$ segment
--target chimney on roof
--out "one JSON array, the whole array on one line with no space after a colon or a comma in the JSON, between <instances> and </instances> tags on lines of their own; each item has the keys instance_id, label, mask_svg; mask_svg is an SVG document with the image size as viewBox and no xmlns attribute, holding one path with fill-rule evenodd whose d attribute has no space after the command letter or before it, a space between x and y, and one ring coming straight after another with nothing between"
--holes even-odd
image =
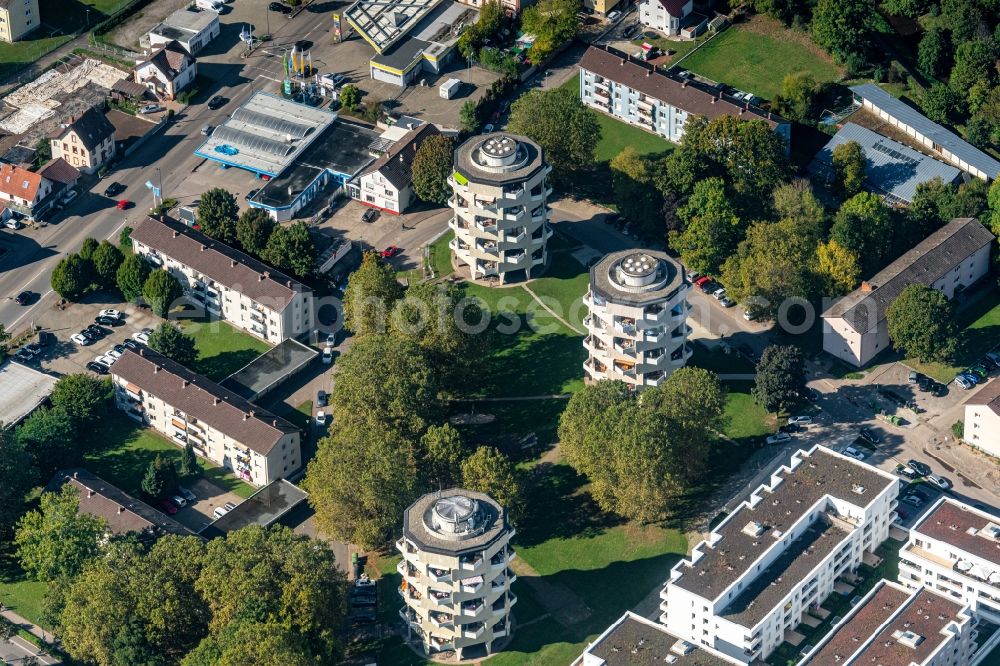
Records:
<instances>
[{"instance_id":1,"label":"chimney on roof","mask_svg":"<svg viewBox=\"0 0 1000 666\"><path fill-rule=\"evenodd\" d=\"M188 381L190 380L184 379L182 381L182 387L185 388L192 382Z\"/></svg>"},{"instance_id":2,"label":"chimney on roof","mask_svg":"<svg viewBox=\"0 0 1000 666\"><path fill-rule=\"evenodd\" d=\"M234 259L232 259L231 262L231 267L236 267L237 263L238 262Z\"/></svg>"},{"instance_id":3,"label":"chimney on roof","mask_svg":"<svg viewBox=\"0 0 1000 666\"><path fill-rule=\"evenodd\" d=\"M201 244L200 249L201 252L205 251L206 247L206 245L205 244Z\"/></svg>"},{"instance_id":4,"label":"chimney on roof","mask_svg":"<svg viewBox=\"0 0 1000 666\"><path fill-rule=\"evenodd\" d=\"M73 474L73 478L78 478L78 471L74 471Z\"/></svg>"},{"instance_id":5,"label":"chimney on roof","mask_svg":"<svg viewBox=\"0 0 1000 666\"><path fill-rule=\"evenodd\" d=\"M682 80L682 88L686 88L687 86L687 80L685 79L686 80Z\"/></svg>"},{"instance_id":6,"label":"chimney on roof","mask_svg":"<svg viewBox=\"0 0 1000 666\"><path fill-rule=\"evenodd\" d=\"M263 281L265 277L265 275L266 274L263 273L259 274L258 279L259 282Z\"/></svg>"},{"instance_id":7,"label":"chimney on roof","mask_svg":"<svg viewBox=\"0 0 1000 666\"><path fill-rule=\"evenodd\" d=\"M175 229L172 233L172 237L175 238L179 236L179 232L176 230Z\"/></svg>"},{"instance_id":8,"label":"chimney on roof","mask_svg":"<svg viewBox=\"0 0 1000 666\"><path fill-rule=\"evenodd\" d=\"M716 100L716 99L714 96L711 101L712 104L715 104Z\"/></svg>"},{"instance_id":9,"label":"chimney on roof","mask_svg":"<svg viewBox=\"0 0 1000 666\"><path fill-rule=\"evenodd\" d=\"M160 366L156 365L154 365L154 374L158 373L160 370Z\"/></svg>"},{"instance_id":10,"label":"chimney on roof","mask_svg":"<svg viewBox=\"0 0 1000 666\"><path fill-rule=\"evenodd\" d=\"M622 59L620 63L620 66L624 66L626 61L626 59ZM627 55L626 58L628 57Z\"/></svg>"},{"instance_id":11,"label":"chimney on roof","mask_svg":"<svg viewBox=\"0 0 1000 666\"><path fill-rule=\"evenodd\" d=\"M95 494L93 489L88 488L88 492L87 497L90 498L94 496L94 494Z\"/></svg>"},{"instance_id":12,"label":"chimney on roof","mask_svg":"<svg viewBox=\"0 0 1000 666\"><path fill-rule=\"evenodd\" d=\"M251 409L249 413L250 417L254 417L255 413L255 411Z\"/></svg>"},{"instance_id":13,"label":"chimney on roof","mask_svg":"<svg viewBox=\"0 0 1000 666\"><path fill-rule=\"evenodd\" d=\"M249 417L249 415L245 413L244 412L243 419L245 421L247 421Z\"/></svg>"},{"instance_id":14,"label":"chimney on roof","mask_svg":"<svg viewBox=\"0 0 1000 666\"><path fill-rule=\"evenodd\" d=\"M277 427L277 419L273 419L272 424L275 427Z\"/></svg>"},{"instance_id":15,"label":"chimney on roof","mask_svg":"<svg viewBox=\"0 0 1000 666\"><path fill-rule=\"evenodd\" d=\"M646 72L646 76L648 77L651 75L652 71L652 69L647 69Z\"/></svg>"},{"instance_id":16,"label":"chimney on roof","mask_svg":"<svg viewBox=\"0 0 1000 666\"><path fill-rule=\"evenodd\" d=\"M124 511L124 507L120 505L119 505L117 509L117 514L119 515L123 513Z\"/></svg>"},{"instance_id":17,"label":"chimney on roof","mask_svg":"<svg viewBox=\"0 0 1000 666\"><path fill-rule=\"evenodd\" d=\"M217 406L221 401L220 398L216 397L215 397L213 401L213 406Z\"/></svg>"},{"instance_id":18,"label":"chimney on roof","mask_svg":"<svg viewBox=\"0 0 1000 666\"><path fill-rule=\"evenodd\" d=\"M875 290L876 286L871 283L867 281L863 281L861 284L860 289L862 293L870 293Z\"/></svg>"}]
</instances>

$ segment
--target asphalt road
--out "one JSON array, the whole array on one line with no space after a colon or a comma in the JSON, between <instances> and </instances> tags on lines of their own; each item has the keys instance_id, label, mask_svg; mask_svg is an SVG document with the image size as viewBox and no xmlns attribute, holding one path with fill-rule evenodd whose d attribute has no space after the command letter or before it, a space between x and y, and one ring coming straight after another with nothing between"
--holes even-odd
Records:
<instances>
[{"instance_id":1,"label":"asphalt road","mask_svg":"<svg viewBox=\"0 0 1000 666\"><path fill-rule=\"evenodd\" d=\"M55 664L60 663L58 659L45 655L39 655L36 648L27 641L15 635L10 641L0 641L0 663L7 663L16 666L20 665L26 657L33 656L42 664Z\"/></svg>"},{"instance_id":2,"label":"asphalt road","mask_svg":"<svg viewBox=\"0 0 1000 666\"><path fill-rule=\"evenodd\" d=\"M161 133L151 139L134 154L118 163L114 171L78 197L72 205L46 227L15 232L4 229L0 234L0 243L7 251L0 260L0 322L12 333L28 327L34 313L51 306L57 298L50 288L51 271L62 257L78 250L87 237L115 239L123 226L136 224L154 204L152 194L144 185L147 180L159 185L168 198L202 160L192 154L203 139L199 130L206 125L217 125L240 104L264 85L280 79L281 62L279 57L261 50L249 59L240 58L243 46L236 45L213 59L202 70L218 82L218 87L208 92L229 98L229 102L220 109L212 111L203 103L190 106ZM303 12L294 19L281 22L273 32L284 42L312 35L317 29L316 14ZM112 180L126 185L127 189L119 198L127 198L136 205L128 211L117 211L114 201L103 196L104 190ZM12 299L23 290L36 294L36 301L28 306L19 306Z\"/></svg>"}]
</instances>

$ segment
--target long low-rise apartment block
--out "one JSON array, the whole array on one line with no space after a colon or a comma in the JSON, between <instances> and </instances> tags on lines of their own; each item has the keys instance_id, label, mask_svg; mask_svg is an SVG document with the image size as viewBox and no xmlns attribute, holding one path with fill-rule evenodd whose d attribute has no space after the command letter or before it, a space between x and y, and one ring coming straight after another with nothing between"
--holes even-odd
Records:
<instances>
[{"instance_id":1,"label":"long low-rise apartment block","mask_svg":"<svg viewBox=\"0 0 1000 666\"><path fill-rule=\"evenodd\" d=\"M273 344L307 333L312 328L313 314L311 310L312 292L310 288L271 267L180 222L167 217L157 218L149 217L139 224L131 234L132 249L156 267L165 269L177 278L189 297L203 305L208 313Z\"/></svg>"},{"instance_id":2,"label":"long low-rise apartment block","mask_svg":"<svg viewBox=\"0 0 1000 666\"><path fill-rule=\"evenodd\" d=\"M587 647L571 666L656 666L669 663L673 666L729 666L742 664L705 646L698 646L670 634L663 626L632 612L627 612L593 641Z\"/></svg>"},{"instance_id":3,"label":"long low-rise apartment block","mask_svg":"<svg viewBox=\"0 0 1000 666\"><path fill-rule=\"evenodd\" d=\"M580 98L585 105L678 143L683 136L687 119L702 115L710 120L723 116L730 116L764 122L785 139L786 148L790 146L791 124L783 118L719 91L718 87L709 87L677 74L662 71L653 66L612 48L590 46L580 61Z\"/></svg>"},{"instance_id":4,"label":"long low-rise apartment block","mask_svg":"<svg viewBox=\"0 0 1000 666\"><path fill-rule=\"evenodd\" d=\"M801 666L967 666L972 663L976 647L976 620L967 604L959 602L925 587L910 589L898 584L883 580L878 583L824 639L799 662Z\"/></svg>"},{"instance_id":5,"label":"long low-rise apartment block","mask_svg":"<svg viewBox=\"0 0 1000 666\"><path fill-rule=\"evenodd\" d=\"M950 299L985 275L989 268L990 249L996 237L975 218L956 218L915 246L852 292L835 303L822 314L824 351L860 368L891 345L885 312L907 286L919 284L934 288Z\"/></svg>"},{"instance_id":6,"label":"long low-rise apartment block","mask_svg":"<svg viewBox=\"0 0 1000 666\"><path fill-rule=\"evenodd\" d=\"M661 594L661 619L670 633L693 644L708 647L744 664L766 659L784 639L785 632L798 626L808 608L823 601L833 591L836 578L859 567L865 554L873 552L887 537L890 525L895 520L899 480L892 475L817 445L811 450L797 452L771 476L770 482L759 487L745 502L714 529L709 537L694 548L691 557L675 565Z\"/></svg>"},{"instance_id":7,"label":"long low-rise apartment block","mask_svg":"<svg viewBox=\"0 0 1000 666\"><path fill-rule=\"evenodd\" d=\"M229 470L248 483L261 486L294 473L302 464L299 428L251 403L229 390L150 349L127 350L111 368L116 406L132 418L153 428L181 447L190 443L199 455Z\"/></svg>"}]
</instances>

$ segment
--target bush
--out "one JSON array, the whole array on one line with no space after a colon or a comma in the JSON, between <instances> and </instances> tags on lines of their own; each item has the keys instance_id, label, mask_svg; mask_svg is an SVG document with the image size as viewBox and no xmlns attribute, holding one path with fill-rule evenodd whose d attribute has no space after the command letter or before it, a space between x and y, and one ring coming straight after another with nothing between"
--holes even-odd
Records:
<instances>
[{"instance_id":1,"label":"bush","mask_svg":"<svg viewBox=\"0 0 1000 666\"><path fill-rule=\"evenodd\" d=\"M954 435L958 440L964 439L964 421L960 420L954 423L951 428Z\"/></svg>"}]
</instances>

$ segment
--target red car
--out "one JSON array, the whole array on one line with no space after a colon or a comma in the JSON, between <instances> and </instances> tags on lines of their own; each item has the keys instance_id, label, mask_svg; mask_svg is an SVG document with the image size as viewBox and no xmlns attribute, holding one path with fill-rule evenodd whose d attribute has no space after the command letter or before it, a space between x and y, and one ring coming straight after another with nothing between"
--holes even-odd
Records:
<instances>
[{"instance_id":1,"label":"red car","mask_svg":"<svg viewBox=\"0 0 1000 666\"><path fill-rule=\"evenodd\" d=\"M120 210L124 210L128 209L132 207L132 202L126 199L118 200L116 207Z\"/></svg>"},{"instance_id":2,"label":"red car","mask_svg":"<svg viewBox=\"0 0 1000 666\"><path fill-rule=\"evenodd\" d=\"M178 509L175 505L166 499L162 499L158 504L162 510L170 515L173 515L177 513Z\"/></svg>"},{"instance_id":3,"label":"red car","mask_svg":"<svg viewBox=\"0 0 1000 666\"><path fill-rule=\"evenodd\" d=\"M710 277L706 275L702 275L695 280L694 283L696 286L700 286L706 282L710 281L711 279Z\"/></svg>"},{"instance_id":4,"label":"red car","mask_svg":"<svg viewBox=\"0 0 1000 666\"><path fill-rule=\"evenodd\" d=\"M381 254L382 258L391 258L399 254L401 250L396 246L391 245L386 248Z\"/></svg>"}]
</instances>

